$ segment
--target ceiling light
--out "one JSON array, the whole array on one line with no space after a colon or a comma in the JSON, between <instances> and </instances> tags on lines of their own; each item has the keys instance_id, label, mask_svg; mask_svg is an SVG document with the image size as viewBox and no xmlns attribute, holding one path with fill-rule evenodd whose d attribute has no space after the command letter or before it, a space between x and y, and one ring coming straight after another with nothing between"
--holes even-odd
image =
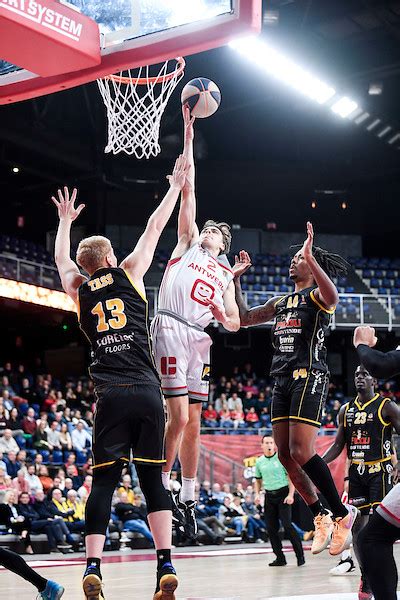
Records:
<instances>
[{"instance_id":1,"label":"ceiling light","mask_svg":"<svg viewBox=\"0 0 400 600\"><path fill-rule=\"evenodd\" d=\"M343 118L349 117L358 107L357 103L346 96L344 96L341 98L332 105L331 110L336 114L337 114Z\"/></svg>"},{"instance_id":2,"label":"ceiling light","mask_svg":"<svg viewBox=\"0 0 400 600\"><path fill-rule=\"evenodd\" d=\"M266 72L294 88L304 95L314 100L320 104L324 104L336 94L336 90L277 51L267 44L254 37L247 37L245 38L238 38L230 42L230 46L249 59L257 66Z\"/></svg>"},{"instance_id":3,"label":"ceiling light","mask_svg":"<svg viewBox=\"0 0 400 600\"><path fill-rule=\"evenodd\" d=\"M12 168L12 172L15 173L19 173L20 170L19 167L15 166Z\"/></svg>"}]
</instances>

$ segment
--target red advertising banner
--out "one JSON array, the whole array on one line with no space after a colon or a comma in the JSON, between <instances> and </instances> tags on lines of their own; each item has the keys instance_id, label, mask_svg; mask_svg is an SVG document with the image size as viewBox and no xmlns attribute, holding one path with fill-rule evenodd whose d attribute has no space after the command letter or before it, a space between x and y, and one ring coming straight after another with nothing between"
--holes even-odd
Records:
<instances>
[{"instance_id":1,"label":"red advertising banner","mask_svg":"<svg viewBox=\"0 0 400 600\"><path fill-rule=\"evenodd\" d=\"M241 435L229 436L201 435L202 455L200 475L201 479L210 479L221 484L227 483L240 482L248 486L254 476L254 467L256 459L261 455L261 436L253 436ZM346 455L344 450L341 456L329 465L339 493L342 494ZM334 436L319 436L316 441L316 447L318 454L322 455L334 441Z\"/></svg>"}]
</instances>

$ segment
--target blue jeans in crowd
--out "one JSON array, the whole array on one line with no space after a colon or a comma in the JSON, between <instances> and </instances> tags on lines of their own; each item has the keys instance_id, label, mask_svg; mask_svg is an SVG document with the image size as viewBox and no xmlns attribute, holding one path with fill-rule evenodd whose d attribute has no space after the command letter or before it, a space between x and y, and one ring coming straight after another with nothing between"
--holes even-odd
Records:
<instances>
[{"instance_id":1,"label":"blue jeans in crowd","mask_svg":"<svg viewBox=\"0 0 400 600\"><path fill-rule=\"evenodd\" d=\"M128 531L141 533L144 537L154 543L153 537L149 528L145 522L139 519L127 520L123 525L123 531Z\"/></svg>"}]
</instances>

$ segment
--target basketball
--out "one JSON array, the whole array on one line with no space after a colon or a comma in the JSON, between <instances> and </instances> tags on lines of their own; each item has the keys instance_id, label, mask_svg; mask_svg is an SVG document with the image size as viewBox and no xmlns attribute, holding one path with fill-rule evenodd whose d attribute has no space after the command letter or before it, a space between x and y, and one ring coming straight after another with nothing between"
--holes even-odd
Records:
<instances>
[{"instance_id":1,"label":"basketball","mask_svg":"<svg viewBox=\"0 0 400 600\"><path fill-rule=\"evenodd\" d=\"M182 90L181 98L182 104L188 104L192 115L197 118L205 118L210 116L216 112L220 104L221 98L221 93L217 85L212 81L206 78L198 77L188 82Z\"/></svg>"}]
</instances>

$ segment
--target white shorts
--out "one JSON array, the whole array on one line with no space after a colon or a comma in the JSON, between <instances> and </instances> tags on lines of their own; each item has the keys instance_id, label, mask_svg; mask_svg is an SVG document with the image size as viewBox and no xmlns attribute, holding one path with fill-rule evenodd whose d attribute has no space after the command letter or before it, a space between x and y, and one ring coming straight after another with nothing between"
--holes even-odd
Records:
<instances>
[{"instance_id":1,"label":"white shorts","mask_svg":"<svg viewBox=\"0 0 400 600\"><path fill-rule=\"evenodd\" d=\"M165 398L188 395L190 403L206 402L208 398L210 373L210 349L212 341L208 334L186 325L167 315L156 315L151 324L151 333L153 341L153 346L157 369L161 378L161 386Z\"/></svg>"}]
</instances>

